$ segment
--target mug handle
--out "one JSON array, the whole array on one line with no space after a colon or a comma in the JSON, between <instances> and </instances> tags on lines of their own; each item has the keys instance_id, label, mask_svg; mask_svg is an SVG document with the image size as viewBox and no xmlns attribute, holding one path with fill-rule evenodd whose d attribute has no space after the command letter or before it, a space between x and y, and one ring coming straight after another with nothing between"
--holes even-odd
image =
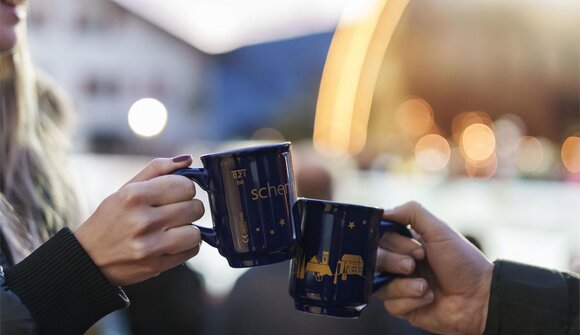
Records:
<instances>
[{"instance_id":1,"label":"mug handle","mask_svg":"<svg viewBox=\"0 0 580 335\"><path fill-rule=\"evenodd\" d=\"M385 220L381 220L379 224L379 232L380 236L387 232L395 232L405 237L412 238L411 231L404 225ZM392 280L397 276L396 274L386 273L380 273L374 277L372 292L376 292L380 288L388 283Z\"/></svg>"},{"instance_id":2,"label":"mug handle","mask_svg":"<svg viewBox=\"0 0 580 335\"><path fill-rule=\"evenodd\" d=\"M209 180L207 170L203 168L185 168L173 172L172 174L179 175L186 177L198 184L204 191L209 192ZM213 247L217 247L218 244L217 235L214 229L192 224L197 227L200 231L202 240L206 242Z\"/></svg>"}]
</instances>

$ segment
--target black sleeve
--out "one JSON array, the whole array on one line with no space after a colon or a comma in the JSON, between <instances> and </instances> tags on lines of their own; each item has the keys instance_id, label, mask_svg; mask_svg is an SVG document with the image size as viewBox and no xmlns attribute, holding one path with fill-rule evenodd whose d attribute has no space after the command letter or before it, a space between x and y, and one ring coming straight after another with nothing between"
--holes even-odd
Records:
<instances>
[{"instance_id":1,"label":"black sleeve","mask_svg":"<svg viewBox=\"0 0 580 335\"><path fill-rule=\"evenodd\" d=\"M5 272L6 286L18 296L31 313L40 334L82 334L93 324L108 313L127 306L129 302L123 291L119 288L111 286L107 280L82 247L68 228L64 228L25 259Z\"/></svg>"},{"instance_id":2,"label":"black sleeve","mask_svg":"<svg viewBox=\"0 0 580 335\"><path fill-rule=\"evenodd\" d=\"M35 326L35 323L29 310L24 306L20 300L5 284L4 274L0 266L0 333L3 335L37 335L38 333Z\"/></svg>"},{"instance_id":3,"label":"black sleeve","mask_svg":"<svg viewBox=\"0 0 580 335\"><path fill-rule=\"evenodd\" d=\"M579 284L580 280L577 275L506 261L496 261L493 272L487 321L484 335L515 335L519 334L534 335L579 335L579 301L580 297Z\"/></svg>"}]
</instances>

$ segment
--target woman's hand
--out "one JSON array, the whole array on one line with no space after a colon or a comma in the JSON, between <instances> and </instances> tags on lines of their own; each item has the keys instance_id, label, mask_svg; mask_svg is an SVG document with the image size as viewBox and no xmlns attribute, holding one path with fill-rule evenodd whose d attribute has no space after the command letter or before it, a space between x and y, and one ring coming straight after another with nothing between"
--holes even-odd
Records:
<instances>
[{"instance_id":1,"label":"woman's hand","mask_svg":"<svg viewBox=\"0 0 580 335\"><path fill-rule=\"evenodd\" d=\"M169 174L175 170L189 166L193 160L190 155L170 159L160 158L154 160L129 182L102 202L92 216L77 229L74 234L82 246L112 285L123 286L139 282L155 276L186 261L198 253L201 241L199 229L189 223L200 219L204 213L204 207L201 201L193 198L197 192L192 181L184 177Z\"/></svg>"},{"instance_id":2,"label":"woman's hand","mask_svg":"<svg viewBox=\"0 0 580 335\"><path fill-rule=\"evenodd\" d=\"M424 255L421 250L413 246L409 241L396 234L386 234L381 241L381 247L386 248L379 251L377 265L378 271L382 271L410 275L410 277L396 279L378 291L377 296L384 300L385 307L390 314L406 319L415 326L434 332L441 333L482 334L485 327L493 266L484 255L462 236L415 202L410 202L385 213L384 219L408 225L416 232L424 250ZM405 261L413 265L409 267L401 266ZM415 259L420 260L424 256L424 260L415 263Z\"/></svg>"}]
</instances>

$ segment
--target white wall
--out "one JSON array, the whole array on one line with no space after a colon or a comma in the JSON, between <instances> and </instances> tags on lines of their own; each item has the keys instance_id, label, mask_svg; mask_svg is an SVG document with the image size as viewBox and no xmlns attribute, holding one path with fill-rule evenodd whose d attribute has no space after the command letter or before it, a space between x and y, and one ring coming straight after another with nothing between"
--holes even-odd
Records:
<instances>
[{"instance_id":1,"label":"white wall","mask_svg":"<svg viewBox=\"0 0 580 335\"><path fill-rule=\"evenodd\" d=\"M199 125L195 116L201 114L196 104L203 91L204 66L208 61L205 55L131 13L108 1L75 0L32 1L29 17L29 37L33 58L37 64L51 74L74 98L79 115L78 121L77 144L81 149L89 134L100 129L110 131L128 139L137 151L150 146L169 146L178 140L187 140ZM162 101L169 111L168 127L157 139L141 139L131 133L127 123L127 112L132 103L138 99L147 96L154 97ZM87 88L92 77L98 83L109 83L116 88L111 93L91 94Z\"/></svg>"}]
</instances>

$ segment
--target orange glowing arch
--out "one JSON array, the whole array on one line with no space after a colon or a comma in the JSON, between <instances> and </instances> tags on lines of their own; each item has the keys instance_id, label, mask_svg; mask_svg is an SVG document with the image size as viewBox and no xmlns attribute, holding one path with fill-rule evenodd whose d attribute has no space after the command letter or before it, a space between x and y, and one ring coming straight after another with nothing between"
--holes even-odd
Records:
<instances>
[{"instance_id":1,"label":"orange glowing arch","mask_svg":"<svg viewBox=\"0 0 580 335\"><path fill-rule=\"evenodd\" d=\"M345 18L342 19L331 43L322 77L317 104L313 138L315 148L320 152L329 156L341 156L347 154L357 154L363 149L366 143L371 104L379 70L387 48L394 32L410 0L378 0L376 6L368 16L355 24L349 24Z\"/></svg>"}]
</instances>

